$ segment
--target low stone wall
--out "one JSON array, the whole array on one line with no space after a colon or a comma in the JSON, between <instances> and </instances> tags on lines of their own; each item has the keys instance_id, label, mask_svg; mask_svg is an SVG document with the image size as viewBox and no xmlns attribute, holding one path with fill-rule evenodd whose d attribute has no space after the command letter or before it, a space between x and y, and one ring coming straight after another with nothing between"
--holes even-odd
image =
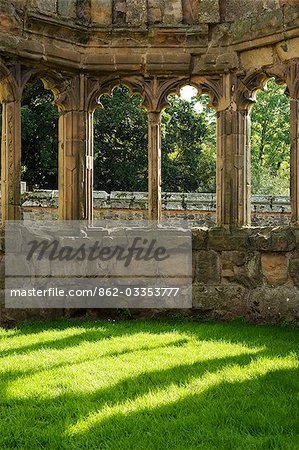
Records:
<instances>
[{"instance_id":1,"label":"low stone wall","mask_svg":"<svg viewBox=\"0 0 299 450\"><path fill-rule=\"evenodd\" d=\"M191 226L200 227L211 227L215 226L216 220L215 212L216 208L216 195L204 193L163 193L162 200L163 217L169 219L176 218L187 219ZM147 193L139 192L127 192L115 191L110 194L103 191L94 191L94 197L95 219L139 219L146 218L147 212ZM288 196L253 196L252 201L252 226L284 226L289 224L291 211L290 200ZM46 191L41 191L31 192L23 194L23 217L26 219L37 219L52 220L57 219L58 191Z\"/></svg>"},{"instance_id":2,"label":"low stone wall","mask_svg":"<svg viewBox=\"0 0 299 450\"><path fill-rule=\"evenodd\" d=\"M299 317L299 230L287 228L274 228L226 230L218 228L207 230L199 229L193 231L193 307L209 318L226 319L237 317L243 317L250 321L261 322L270 322L297 321Z\"/></svg>"},{"instance_id":3,"label":"low stone wall","mask_svg":"<svg viewBox=\"0 0 299 450\"><path fill-rule=\"evenodd\" d=\"M192 229L193 269L193 309L187 312L206 319L227 320L240 317L253 322L296 322L299 318L299 229L283 228L254 228L230 230L221 228L197 229ZM63 316L71 312L63 310L8 310L4 308L4 256L3 251L0 255L0 281L2 292L0 307L0 323L36 318ZM103 315L103 310L98 310L96 314Z\"/></svg>"},{"instance_id":4,"label":"low stone wall","mask_svg":"<svg viewBox=\"0 0 299 450\"><path fill-rule=\"evenodd\" d=\"M193 310L188 312L207 319L227 320L238 317L255 322L297 322L299 317L299 230L288 227L258 227L235 229L213 228L215 217L215 194L163 194L163 210L166 217L186 217L193 223L211 227L196 227L192 228L193 274ZM113 219L122 218L143 218L146 213L146 194L114 192L109 195L103 192L95 192L94 196L96 212L96 217ZM24 219L57 219L57 191L43 191L23 194L23 203ZM262 217L273 223L288 222L290 213L289 197L253 197L253 218ZM11 321L45 317L63 316L70 313L64 310L8 310L4 308L4 296L2 296L0 311L0 322L5 323ZM4 290L4 252L0 256L0 287ZM97 314L103 314L100 309Z\"/></svg>"}]
</instances>

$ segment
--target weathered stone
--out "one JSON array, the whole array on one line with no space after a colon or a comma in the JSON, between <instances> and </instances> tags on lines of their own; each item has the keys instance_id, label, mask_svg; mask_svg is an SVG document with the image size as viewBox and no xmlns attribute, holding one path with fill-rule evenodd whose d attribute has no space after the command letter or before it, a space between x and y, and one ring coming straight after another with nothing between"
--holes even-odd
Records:
<instances>
[{"instance_id":1,"label":"weathered stone","mask_svg":"<svg viewBox=\"0 0 299 450\"><path fill-rule=\"evenodd\" d=\"M192 233L192 248L195 250L205 250L207 246L208 232L208 230L206 229L195 229Z\"/></svg>"},{"instance_id":2,"label":"weathered stone","mask_svg":"<svg viewBox=\"0 0 299 450\"><path fill-rule=\"evenodd\" d=\"M149 110L149 195L136 200L107 196L96 201L95 216L108 218L146 218L149 210L152 219L177 217L187 218L191 224L214 226L216 211L218 229L193 231L193 252L194 298L207 316L226 318L240 316L255 320L294 320L297 316L295 301L298 296L299 274L299 212L299 141L298 137L299 109L298 76L299 72L298 55L299 2L292 0L172 0L60 0L1 0L0 5L0 93L2 105L2 203L3 219L17 219L22 211L25 218L36 218L45 213L46 199L26 197L20 212L20 115L22 90L32 74L40 74L46 79L60 109L59 130L59 203L60 217L68 219L92 218L92 111L96 104L96 99L102 92L108 92L119 82L127 83L131 88L143 94L143 106ZM197 199L188 194L177 200L173 194L161 198L161 173L160 160L161 142L160 115L167 102L167 96L189 82L197 86L199 92L208 93L217 112L217 194L204 201L201 193ZM290 100L291 122L291 200L273 197L271 202L262 198L250 204L249 112L255 92L263 80L274 74L287 83ZM251 217L254 226L262 221L287 226L291 217L292 229L249 230ZM285 307L279 303L291 291L293 306ZM3 284L3 263L0 256L0 289ZM56 218L56 211L48 209L46 217ZM50 208L57 208L57 196L51 200ZM177 266L170 267L175 274ZM266 202L270 210L264 208Z\"/></svg>"},{"instance_id":3,"label":"weathered stone","mask_svg":"<svg viewBox=\"0 0 299 450\"><path fill-rule=\"evenodd\" d=\"M289 260L289 273L295 286L299 287L299 254L297 253L296 252L294 256L292 255Z\"/></svg>"},{"instance_id":4,"label":"weathered stone","mask_svg":"<svg viewBox=\"0 0 299 450\"><path fill-rule=\"evenodd\" d=\"M121 24L125 24L126 20L127 9L127 5L125 0L115 0L113 3L113 23L121 25Z\"/></svg>"},{"instance_id":5,"label":"weathered stone","mask_svg":"<svg viewBox=\"0 0 299 450\"><path fill-rule=\"evenodd\" d=\"M200 310L203 316L211 318L228 320L237 317L243 317L248 315L247 307L247 302L248 292L244 287L239 285L215 286L210 286L198 284L193 284L193 308Z\"/></svg>"},{"instance_id":6,"label":"weathered stone","mask_svg":"<svg viewBox=\"0 0 299 450\"><path fill-rule=\"evenodd\" d=\"M193 24L197 24L199 21L199 4L198 0L182 0L182 4L183 14L184 23L192 25Z\"/></svg>"},{"instance_id":7,"label":"weathered stone","mask_svg":"<svg viewBox=\"0 0 299 450\"><path fill-rule=\"evenodd\" d=\"M41 12L47 14L53 14L57 13L57 0L34 0L32 1L31 2L31 7L38 9Z\"/></svg>"},{"instance_id":8,"label":"weathered stone","mask_svg":"<svg viewBox=\"0 0 299 450\"><path fill-rule=\"evenodd\" d=\"M259 287L249 293L248 306L248 314L247 318L252 321L261 322L296 322L299 318L299 289L291 286L282 286L273 288L265 286Z\"/></svg>"},{"instance_id":9,"label":"weathered stone","mask_svg":"<svg viewBox=\"0 0 299 450\"><path fill-rule=\"evenodd\" d=\"M156 0L148 0L148 20L150 24L157 24L162 22L163 20L163 11L161 2L160 2Z\"/></svg>"},{"instance_id":10,"label":"weathered stone","mask_svg":"<svg viewBox=\"0 0 299 450\"><path fill-rule=\"evenodd\" d=\"M164 12L164 23L167 24L177 24L181 23L183 19L183 15L182 6L181 0L164 0L165 7Z\"/></svg>"},{"instance_id":11,"label":"weathered stone","mask_svg":"<svg viewBox=\"0 0 299 450\"><path fill-rule=\"evenodd\" d=\"M76 18L76 0L64 0L62 1L58 1L58 15L60 15L64 17L73 18L73 19ZM95 0L91 0L93 1Z\"/></svg>"},{"instance_id":12,"label":"weathered stone","mask_svg":"<svg viewBox=\"0 0 299 450\"><path fill-rule=\"evenodd\" d=\"M228 53L223 53L219 56L217 57L216 62L216 69L221 70L219 69L224 70L233 69L238 67L239 61L238 56L236 52L226 52Z\"/></svg>"},{"instance_id":13,"label":"weathered stone","mask_svg":"<svg viewBox=\"0 0 299 450\"><path fill-rule=\"evenodd\" d=\"M200 0L199 3L199 22L202 23L220 23L220 19L219 0Z\"/></svg>"},{"instance_id":14,"label":"weathered stone","mask_svg":"<svg viewBox=\"0 0 299 450\"><path fill-rule=\"evenodd\" d=\"M291 27L295 27L298 26L299 22L299 5L298 1L296 0L298 2L296 3L288 5L285 5L284 9L284 13L283 17L284 21L284 26L286 29Z\"/></svg>"},{"instance_id":15,"label":"weathered stone","mask_svg":"<svg viewBox=\"0 0 299 450\"><path fill-rule=\"evenodd\" d=\"M276 286L284 284L288 281L288 260L284 254L274 253L265 253L261 255L261 262L262 272L265 278L267 283L272 286Z\"/></svg>"},{"instance_id":16,"label":"weathered stone","mask_svg":"<svg viewBox=\"0 0 299 450\"><path fill-rule=\"evenodd\" d=\"M110 25L112 22L112 0L91 0L91 21L101 26Z\"/></svg>"},{"instance_id":17,"label":"weathered stone","mask_svg":"<svg viewBox=\"0 0 299 450\"><path fill-rule=\"evenodd\" d=\"M131 25L134 26L140 26L145 24L147 20L147 5L146 0L127 0L127 7L126 22Z\"/></svg>"},{"instance_id":18,"label":"weathered stone","mask_svg":"<svg viewBox=\"0 0 299 450\"><path fill-rule=\"evenodd\" d=\"M275 228L277 229L269 228L263 228L265 229L252 230L249 236L250 246L254 249L264 251L280 252L291 251L295 248L296 244L295 238L294 234L290 228Z\"/></svg>"},{"instance_id":19,"label":"weathered stone","mask_svg":"<svg viewBox=\"0 0 299 450\"><path fill-rule=\"evenodd\" d=\"M221 264L222 266L221 275L223 282L235 283L243 285L249 288L255 287L262 284L262 276L260 264L260 257L258 253L245 252L233 251L226 251L221 253Z\"/></svg>"},{"instance_id":20,"label":"weathered stone","mask_svg":"<svg viewBox=\"0 0 299 450\"><path fill-rule=\"evenodd\" d=\"M233 21L241 17L246 18L265 14L265 12L274 10L279 7L278 0L264 0L260 2L256 0L225 0L223 7L223 15L225 20L229 21Z\"/></svg>"},{"instance_id":21,"label":"weathered stone","mask_svg":"<svg viewBox=\"0 0 299 450\"><path fill-rule=\"evenodd\" d=\"M199 250L201 251L194 252L193 263L193 279L197 282L201 282L207 284L214 284L220 281L220 270L219 257L217 253L212 251Z\"/></svg>"},{"instance_id":22,"label":"weathered stone","mask_svg":"<svg viewBox=\"0 0 299 450\"><path fill-rule=\"evenodd\" d=\"M297 36L297 38L291 39L277 45L276 48L277 53L281 61L287 61L291 59L297 57L294 55L298 55L298 51L299 39Z\"/></svg>"},{"instance_id":23,"label":"weathered stone","mask_svg":"<svg viewBox=\"0 0 299 450\"><path fill-rule=\"evenodd\" d=\"M90 23L91 19L91 0L81 0L76 2L76 10L77 20L80 24L84 25L88 25Z\"/></svg>"},{"instance_id":24,"label":"weathered stone","mask_svg":"<svg viewBox=\"0 0 299 450\"><path fill-rule=\"evenodd\" d=\"M240 53L241 63L245 70L246 69L250 69L254 68L261 67L272 64L273 62L273 48L271 47L264 47L266 48L252 50Z\"/></svg>"},{"instance_id":25,"label":"weathered stone","mask_svg":"<svg viewBox=\"0 0 299 450\"><path fill-rule=\"evenodd\" d=\"M298 5L299 3L299 1L297 0L279 0L279 2L280 6L293 5Z\"/></svg>"},{"instance_id":26,"label":"weathered stone","mask_svg":"<svg viewBox=\"0 0 299 450\"><path fill-rule=\"evenodd\" d=\"M233 231L225 228L214 228L209 230L208 237L208 248L218 251L233 250L246 250L248 243L248 231L240 229L234 229Z\"/></svg>"}]
</instances>

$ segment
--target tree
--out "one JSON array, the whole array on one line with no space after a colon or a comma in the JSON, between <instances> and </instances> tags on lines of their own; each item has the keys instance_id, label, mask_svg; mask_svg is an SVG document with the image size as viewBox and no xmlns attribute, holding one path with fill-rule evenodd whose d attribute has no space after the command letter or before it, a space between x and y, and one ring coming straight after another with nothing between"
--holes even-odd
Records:
<instances>
[{"instance_id":1,"label":"tree","mask_svg":"<svg viewBox=\"0 0 299 450\"><path fill-rule=\"evenodd\" d=\"M216 125L215 116L212 112L208 112L207 103L207 99L203 97L194 97L190 102L174 96L170 100L170 107L163 112L162 119L162 133L163 137L162 150L162 186L164 191L193 192L215 192L216 164Z\"/></svg>"},{"instance_id":2,"label":"tree","mask_svg":"<svg viewBox=\"0 0 299 450\"><path fill-rule=\"evenodd\" d=\"M95 155L94 168L94 189L109 190L147 191L147 113L140 106L140 96L130 96L125 86L115 89L112 97L103 96L101 100L104 108L95 112L94 129ZM170 98L170 107L162 112L162 187L164 191L195 192L215 192L216 155L216 123L215 114L207 106L207 97L193 98L190 102L174 96ZM252 171L253 193L268 194L289 194L290 160L290 117L289 100L284 94L284 88L269 80L267 92L259 91L252 113ZM44 89L42 83L37 80L27 84L22 99L22 179L27 182L30 189L34 187L52 189L57 188L58 132L58 112L56 107L52 105L52 94Z\"/></svg>"},{"instance_id":3,"label":"tree","mask_svg":"<svg viewBox=\"0 0 299 450\"><path fill-rule=\"evenodd\" d=\"M252 135L251 139L252 155L252 177L253 193L268 194L282 194L289 195L290 171L290 110L289 99L284 93L285 87L276 84L274 80L270 80L267 85L267 91L260 91L257 96L257 101L252 111Z\"/></svg>"},{"instance_id":4,"label":"tree","mask_svg":"<svg viewBox=\"0 0 299 450\"><path fill-rule=\"evenodd\" d=\"M130 97L126 88L121 87L114 90L112 97L103 96L101 100L103 108L96 111L94 117L94 188L97 190L104 190L108 191L117 190L140 191L147 191L147 115L145 111L140 108L140 96L134 96Z\"/></svg>"},{"instance_id":5,"label":"tree","mask_svg":"<svg viewBox=\"0 0 299 450\"><path fill-rule=\"evenodd\" d=\"M137 95L130 98L126 88L121 87L114 90L113 97L102 97L103 109L99 109L95 114L94 127L95 155L94 185L96 189L109 190L147 191L147 113L140 108L140 99ZM215 187L215 122L214 116L205 113L207 99L194 99L190 102L176 97L170 97L170 107L162 113L162 189L168 191L214 191Z\"/></svg>"},{"instance_id":6,"label":"tree","mask_svg":"<svg viewBox=\"0 0 299 450\"><path fill-rule=\"evenodd\" d=\"M26 85L22 98L21 114L22 146L21 162L22 166L22 180L27 182L29 189L34 187L41 188L57 189L58 141L58 113L57 109L52 103L52 93L44 89L41 80L34 80Z\"/></svg>"}]
</instances>

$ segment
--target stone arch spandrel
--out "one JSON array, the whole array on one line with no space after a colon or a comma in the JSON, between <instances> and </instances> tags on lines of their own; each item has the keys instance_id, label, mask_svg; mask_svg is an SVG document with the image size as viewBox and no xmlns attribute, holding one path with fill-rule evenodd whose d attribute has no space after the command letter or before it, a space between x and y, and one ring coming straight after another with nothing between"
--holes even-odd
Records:
<instances>
[{"instance_id":1,"label":"stone arch spandrel","mask_svg":"<svg viewBox=\"0 0 299 450\"><path fill-rule=\"evenodd\" d=\"M16 101L20 101L24 87L30 78L36 71L34 68L30 68L23 66L20 63L7 65L0 60L0 102L5 103Z\"/></svg>"},{"instance_id":2,"label":"stone arch spandrel","mask_svg":"<svg viewBox=\"0 0 299 450\"><path fill-rule=\"evenodd\" d=\"M267 83L271 78L275 78L275 81L279 84L287 84L287 71L285 66L278 66L263 70L251 71L244 76L238 78L237 95L237 102L239 106L244 109L251 108L256 101L256 95L259 90L265 90Z\"/></svg>"},{"instance_id":3,"label":"stone arch spandrel","mask_svg":"<svg viewBox=\"0 0 299 450\"><path fill-rule=\"evenodd\" d=\"M17 100L19 94L17 85L10 71L0 62L0 102L3 103L16 101L16 98Z\"/></svg>"}]
</instances>

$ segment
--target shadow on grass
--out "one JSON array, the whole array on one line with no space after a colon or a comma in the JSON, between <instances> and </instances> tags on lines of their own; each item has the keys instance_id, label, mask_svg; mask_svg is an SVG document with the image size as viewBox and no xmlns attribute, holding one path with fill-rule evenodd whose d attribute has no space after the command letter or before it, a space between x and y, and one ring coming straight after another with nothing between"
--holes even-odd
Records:
<instances>
[{"instance_id":1,"label":"shadow on grass","mask_svg":"<svg viewBox=\"0 0 299 450\"><path fill-rule=\"evenodd\" d=\"M7 385L20 377L33 374L39 371L9 371L0 382L1 393L0 404L1 417L0 424L0 448L5 449L38 450L42 448L53 449L162 449L262 449L294 449L299 447L296 437L298 426L296 395L299 373L297 369L273 370L245 381L222 381L218 384L204 387L201 392L192 393L188 391L179 399L165 398L157 405L140 407L126 414L118 411L118 405L130 402L135 403L139 398L165 390L172 386L183 387L193 380L201 381L203 377L212 375L233 365L237 365L244 369L258 358L269 358L286 355L291 351L296 351L298 343L294 330L271 327L259 327L242 324L206 324L165 322L139 323L125 322L115 325L104 323L77 325L87 331L82 334L48 342L46 346L53 349L77 345L83 342L125 336L134 338L134 333L151 332L155 334L168 333L174 330L201 341L225 341L249 346L248 353L199 361L192 364L180 364L179 360L170 368L144 372L140 375L128 377L106 388L99 389L91 393L76 393L68 391L54 398L42 399L33 397L23 399L11 398L6 391ZM154 347L141 346L135 349L104 354L100 357L114 357L145 350L153 350ZM46 347L44 342L18 348L25 353ZM96 418L89 423L89 418L106 408L112 411L100 420ZM183 338L175 342L155 347L158 352L160 348L184 345L187 339ZM86 423L86 428L75 430L72 434L72 427L79 422ZM50 366L49 377L52 368L73 365L73 361L66 361L62 364ZM257 351L251 351L250 347L257 347Z\"/></svg>"},{"instance_id":2,"label":"shadow on grass","mask_svg":"<svg viewBox=\"0 0 299 450\"><path fill-rule=\"evenodd\" d=\"M295 340L294 337L294 329L287 327L280 327L268 325L250 325L237 321L226 323L216 323L178 322L175 320L161 321L157 320L144 322L122 321L113 323L106 321L89 322L72 320L68 321L62 320L62 321L27 323L21 324L16 330L16 337L25 336L35 336L42 332L51 331L64 331L71 327L78 329L78 333L70 336L46 340L23 346L15 346L12 348L1 351L1 336L0 339L0 358L14 354L20 354L46 348L53 349L62 349L79 345L83 342L97 342L101 340L119 337L131 336L141 332L146 332L154 334L162 334L174 331L181 332L200 341L221 341L250 346L261 346L266 347L270 352L273 345L273 335L275 335L275 343L282 343L282 348L287 352L295 348L299 353L299 331ZM12 334L6 339L13 340L15 336Z\"/></svg>"},{"instance_id":3,"label":"shadow on grass","mask_svg":"<svg viewBox=\"0 0 299 450\"><path fill-rule=\"evenodd\" d=\"M270 372L251 380L242 381L226 382L210 387L202 392L186 395L182 399L159 406L146 407L132 413L114 413L110 417L95 421L84 431L76 434L68 439L63 440L64 448L137 449L219 449L223 450L230 449L290 449L294 450L299 448L299 429L298 404L294 397L299 385L295 381L299 374L298 369L284 369ZM286 398L290 398L290 403L286 405Z\"/></svg>"}]
</instances>

